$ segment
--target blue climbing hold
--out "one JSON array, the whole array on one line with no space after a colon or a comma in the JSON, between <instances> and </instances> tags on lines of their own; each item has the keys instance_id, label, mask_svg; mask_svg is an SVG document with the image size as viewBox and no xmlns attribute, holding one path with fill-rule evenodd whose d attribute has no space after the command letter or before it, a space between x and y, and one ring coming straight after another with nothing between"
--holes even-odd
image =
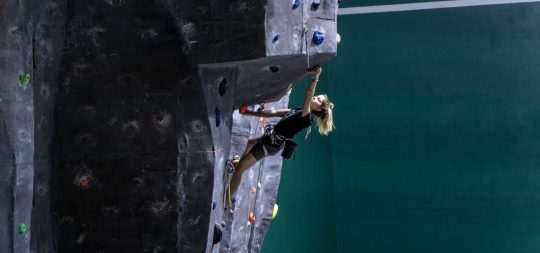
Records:
<instances>
[{"instance_id":1,"label":"blue climbing hold","mask_svg":"<svg viewBox=\"0 0 540 253\"><path fill-rule=\"evenodd\" d=\"M217 107L215 110L215 117L216 123L216 127L219 127L221 123L221 113L219 109Z\"/></svg>"},{"instance_id":2,"label":"blue climbing hold","mask_svg":"<svg viewBox=\"0 0 540 253\"><path fill-rule=\"evenodd\" d=\"M277 42L279 40L280 36L280 34L278 33L276 33L273 38L273 42Z\"/></svg>"},{"instance_id":3,"label":"blue climbing hold","mask_svg":"<svg viewBox=\"0 0 540 253\"><path fill-rule=\"evenodd\" d=\"M317 45L321 45L323 43L325 36L325 34L321 32L317 31L315 31L313 35L313 42Z\"/></svg>"},{"instance_id":4,"label":"blue climbing hold","mask_svg":"<svg viewBox=\"0 0 540 253\"><path fill-rule=\"evenodd\" d=\"M215 209L217 205L215 201L212 203L212 210L214 210Z\"/></svg>"},{"instance_id":5,"label":"blue climbing hold","mask_svg":"<svg viewBox=\"0 0 540 253\"><path fill-rule=\"evenodd\" d=\"M298 6L299 8L301 4L301 0L295 0L293 6L293 10L298 8Z\"/></svg>"}]
</instances>

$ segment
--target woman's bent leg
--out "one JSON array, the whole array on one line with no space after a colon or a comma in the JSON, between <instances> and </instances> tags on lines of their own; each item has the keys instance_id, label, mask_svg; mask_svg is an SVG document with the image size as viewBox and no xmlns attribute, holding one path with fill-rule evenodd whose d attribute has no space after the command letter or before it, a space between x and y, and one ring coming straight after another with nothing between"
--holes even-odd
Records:
<instances>
[{"instance_id":1,"label":"woman's bent leg","mask_svg":"<svg viewBox=\"0 0 540 253\"><path fill-rule=\"evenodd\" d=\"M248 140L248 142L246 146L246 148L244 152L241 157L242 158L248 154L255 144L259 142L260 141L262 137L258 137L260 138L256 138L254 139Z\"/></svg>"},{"instance_id":2,"label":"woman's bent leg","mask_svg":"<svg viewBox=\"0 0 540 253\"><path fill-rule=\"evenodd\" d=\"M236 167L230 184L230 190L231 196L233 196L239 186L240 185L243 173L253 166L257 161L257 160L254 155L250 152L249 152L241 158Z\"/></svg>"}]
</instances>

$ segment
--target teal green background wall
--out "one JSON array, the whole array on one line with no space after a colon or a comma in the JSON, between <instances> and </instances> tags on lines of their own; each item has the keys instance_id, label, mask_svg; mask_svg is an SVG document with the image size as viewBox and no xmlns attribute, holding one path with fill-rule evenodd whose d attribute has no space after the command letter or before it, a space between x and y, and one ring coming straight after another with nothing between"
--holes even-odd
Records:
<instances>
[{"instance_id":1,"label":"teal green background wall","mask_svg":"<svg viewBox=\"0 0 540 253\"><path fill-rule=\"evenodd\" d=\"M336 111L336 123L340 126L331 139L332 145L336 209L337 252L540 252L540 4L515 4L507 5L363 15L341 16L338 25L344 41L339 49L339 55L327 68L332 95L340 109Z\"/></svg>"},{"instance_id":2,"label":"teal green background wall","mask_svg":"<svg viewBox=\"0 0 540 253\"><path fill-rule=\"evenodd\" d=\"M540 3L520 4L343 16L339 16L338 29L342 37L338 57L325 66L323 83L329 87L329 93L336 105L335 118L337 129L329 138L311 136L306 143L301 143L295 160L285 162L279 197L280 213L272 225L262 252L358 252L373 253L470 252L509 253L540 252ZM295 99L301 99L305 85L296 88Z\"/></svg>"}]
</instances>

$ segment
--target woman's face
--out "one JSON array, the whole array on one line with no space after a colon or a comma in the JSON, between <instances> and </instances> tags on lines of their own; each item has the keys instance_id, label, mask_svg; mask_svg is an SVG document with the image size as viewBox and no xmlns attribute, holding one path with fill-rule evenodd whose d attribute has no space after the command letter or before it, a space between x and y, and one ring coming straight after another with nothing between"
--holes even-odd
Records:
<instances>
[{"instance_id":1,"label":"woman's face","mask_svg":"<svg viewBox=\"0 0 540 253\"><path fill-rule=\"evenodd\" d=\"M311 106L310 107L311 111L319 111L321 110L321 106L327 101L324 100L326 100L324 96L322 95L312 96Z\"/></svg>"}]
</instances>

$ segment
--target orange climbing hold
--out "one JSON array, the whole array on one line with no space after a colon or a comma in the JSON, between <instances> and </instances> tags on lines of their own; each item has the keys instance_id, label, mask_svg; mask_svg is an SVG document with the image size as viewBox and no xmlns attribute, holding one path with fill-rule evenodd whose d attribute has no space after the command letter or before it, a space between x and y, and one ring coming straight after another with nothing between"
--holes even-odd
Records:
<instances>
[{"instance_id":1,"label":"orange climbing hold","mask_svg":"<svg viewBox=\"0 0 540 253\"><path fill-rule=\"evenodd\" d=\"M251 189L252 194L255 194L257 190L255 189L257 188L253 187Z\"/></svg>"},{"instance_id":2,"label":"orange climbing hold","mask_svg":"<svg viewBox=\"0 0 540 253\"><path fill-rule=\"evenodd\" d=\"M255 221L255 217L253 212L250 212L249 217L249 219L248 219L250 223L253 223Z\"/></svg>"}]
</instances>

